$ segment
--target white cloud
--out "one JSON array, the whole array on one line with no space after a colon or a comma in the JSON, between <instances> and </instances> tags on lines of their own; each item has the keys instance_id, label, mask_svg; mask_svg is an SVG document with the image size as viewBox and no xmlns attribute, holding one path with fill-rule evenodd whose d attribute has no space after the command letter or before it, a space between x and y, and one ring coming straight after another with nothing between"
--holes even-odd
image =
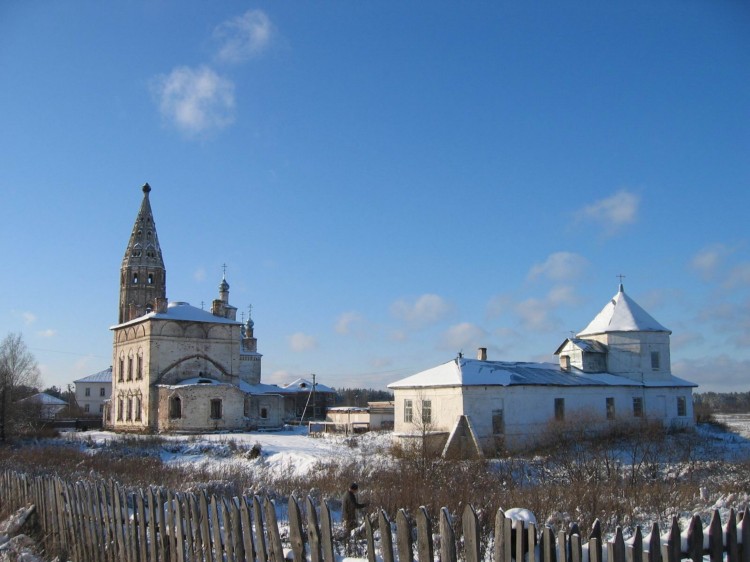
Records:
<instances>
[{"instance_id":1,"label":"white cloud","mask_svg":"<svg viewBox=\"0 0 750 562\"><path fill-rule=\"evenodd\" d=\"M203 282L206 278L206 272L205 268L201 267L194 271L193 276L194 280L198 282Z\"/></svg>"},{"instance_id":2,"label":"white cloud","mask_svg":"<svg viewBox=\"0 0 750 562\"><path fill-rule=\"evenodd\" d=\"M487 339L488 335L486 331L477 325L467 322L463 322L451 327L443 333L440 348L453 351L472 350L481 347L487 347Z\"/></svg>"},{"instance_id":3,"label":"white cloud","mask_svg":"<svg viewBox=\"0 0 750 562\"><path fill-rule=\"evenodd\" d=\"M37 335L41 337L48 338L54 337L57 333L57 331L53 329L48 329L37 332Z\"/></svg>"},{"instance_id":4,"label":"white cloud","mask_svg":"<svg viewBox=\"0 0 750 562\"><path fill-rule=\"evenodd\" d=\"M230 63L241 63L263 52L270 44L274 31L272 23L264 11L255 9L248 11L242 15L227 21L216 27L213 36L219 43L219 50L216 58L220 61Z\"/></svg>"},{"instance_id":5,"label":"white cloud","mask_svg":"<svg viewBox=\"0 0 750 562\"><path fill-rule=\"evenodd\" d=\"M451 312L452 307L446 300L439 296L434 294L424 294L416 299L413 303L402 299L393 303L390 308L392 314L396 317L404 321L411 326L415 328L422 328L433 325L444 319Z\"/></svg>"},{"instance_id":6,"label":"white cloud","mask_svg":"<svg viewBox=\"0 0 750 562\"><path fill-rule=\"evenodd\" d=\"M315 337L301 332L298 332L289 336L290 349L296 352L302 352L312 350L317 348L317 341Z\"/></svg>"},{"instance_id":7,"label":"white cloud","mask_svg":"<svg viewBox=\"0 0 750 562\"><path fill-rule=\"evenodd\" d=\"M524 331L531 331L548 332L556 329L559 325L559 320L551 314L552 308L547 300L530 298L517 304L515 311L521 321Z\"/></svg>"},{"instance_id":8,"label":"white cloud","mask_svg":"<svg viewBox=\"0 0 750 562\"><path fill-rule=\"evenodd\" d=\"M494 319L503 315L507 312L512 309L512 298L507 295L497 295L492 297L491 298L486 307L486 317L489 319Z\"/></svg>"},{"instance_id":9,"label":"white cloud","mask_svg":"<svg viewBox=\"0 0 750 562\"><path fill-rule=\"evenodd\" d=\"M692 259L690 263L690 267L701 275L705 279L710 279L714 277L721 266L726 256L732 253L724 244L715 244L699 251Z\"/></svg>"},{"instance_id":10,"label":"white cloud","mask_svg":"<svg viewBox=\"0 0 750 562\"><path fill-rule=\"evenodd\" d=\"M579 278L585 272L589 265L588 260L582 256L571 252L560 251L549 255L543 263L534 265L529 272L527 278L531 280L535 279L539 277L544 277L553 281L566 281Z\"/></svg>"},{"instance_id":11,"label":"white cloud","mask_svg":"<svg viewBox=\"0 0 750 562\"><path fill-rule=\"evenodd\" d=\"M750 286L750 263L743 263L731 269L723 285L726 289L731 289L739 287L745 288Z\"/></svg>"},{"instance_id":12,"label":"white cloud","mask_svg":"<svg viewBox=\"0 0 750 562\"><path fill-rule=\"evenodd\" d=\"M30 325L36 322L37 318L37 317L34 313L26 311L22 313L22 316L26 325Z\"/></svg>"},{"instance_id":13,"label":"white cloud","mask_svg":"<svg viewBox=\"0 0 750 562\"><path fill-rule=\"evenodd\" d=\"M640 200L639 196L626 190L622 190L610 197L598 201L581 209L578 214L579 220L590 221L597 223L603 226L607 235L613 235L623 227L636 221Z\"/></svg>"},{"instance_id":14,"label":"white cloud","mask_svg":"<svg viewBox=\"0 0 750 562\"><path fill-rule=\"evenodd\" d=\"M344 335L349 335L353 333L357 330L357 325L362 323L363 319L359 313L353 311L349 311L341 314L336 321L334 329L338 333Z\"/></svg>"},{"instance_id":15,"label":"white cloud","mask_svg":"<svg viewBox=\"0 0 750 562\"><path fill-rule=\"evenodd\" d=\"M170 74L157 77L152 83L153 91L157 97L162 116L179 130L189 136L195 136L202 133L221 129L231 124L234 120L235 103L233 82L220 76L206 65L196 68L181 66L173 70Z\"/></svg>"},{"instance_id":16,"label":"white cloud","mask_svg":"<svg viewBox=\"0 0 750 562\"><path fill-rule=\"evenodd\" d=\"M547 300L550 305L554 307L565 305L573 306L577 304L581 301L576 294L573 287L569 286L556 286L550 290L547 296Z\"/></svg>"},{"instance_id":17,"label":"white cloud","mask_svg":"<svg viewBox=\"0 0 750 562\"><path fill-rule=\"evenodd\" d=\"M677 376L699 384L698 392L743 392L747 391L747 375L750 371L750 360L744 359L736 359L723 355L713 357L706 357L698 359L683 360L672 363L672 371Z\"/></svg>"},{"instance_id":18,"label":"white cloud","mask_svg":"<svg viewBox=\"0 0 750 562\"><path fill-rule=\"evenodd\" d=\"M264 373L263 378L264 382L268 384L277 384L279 385L292 382L292 381L297 379L298 377L285 370L277 370L268 375Z\"/></svg>"}]
</instances>

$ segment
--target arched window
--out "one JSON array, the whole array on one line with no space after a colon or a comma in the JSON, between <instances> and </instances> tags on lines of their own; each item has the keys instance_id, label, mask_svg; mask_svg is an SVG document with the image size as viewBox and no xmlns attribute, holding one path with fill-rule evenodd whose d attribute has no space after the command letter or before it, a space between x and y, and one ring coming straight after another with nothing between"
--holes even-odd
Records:
<instances>
[{"instance_id":1,"label":"arched window","mask_svg":"<svg viewBox=\"0 0 750 562\"><path fill-rule=\"evenodd\" d=\"M179 396L175 396L170 399L169 407L169 411L170 419L177 419L181 418L181 400Z\"/></svg>"},{"instance_id":2,"label":"arched window","mask_svg":"<svg viewBox=\"0 0 750 562\"><path fill-rule=\"evenodd\" d=\"M134 416L135 421L141 421L142 419L142 403L141 396L139 395L135 397L135 418Z\"/></svg>"}]
</instances>

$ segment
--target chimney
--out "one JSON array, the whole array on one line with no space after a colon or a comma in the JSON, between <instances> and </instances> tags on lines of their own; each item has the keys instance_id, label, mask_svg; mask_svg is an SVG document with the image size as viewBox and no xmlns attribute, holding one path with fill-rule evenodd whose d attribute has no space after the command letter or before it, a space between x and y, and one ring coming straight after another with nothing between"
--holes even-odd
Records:
<instances>
[{"instance_id":1,"label":"chimney","mask_svg":"<svg viewBox=\"0 0 750 562\"><path fill-rule=\"evenodd\" d=\"M478 347L477 359L482 361L486 361L487 359L487 348L485 347L480 347L479 349Z\"/></svg>"}]
</instances>

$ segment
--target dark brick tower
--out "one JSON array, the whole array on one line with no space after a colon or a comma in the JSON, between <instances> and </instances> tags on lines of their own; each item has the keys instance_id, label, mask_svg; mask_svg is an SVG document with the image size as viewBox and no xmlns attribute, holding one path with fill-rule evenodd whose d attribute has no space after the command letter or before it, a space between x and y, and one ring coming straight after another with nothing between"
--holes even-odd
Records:
<instances>
[{"instance_id":1,"label":"dark brick tower","mask_svg":"<svg viewBox=\"0 0 750 562\"><path fill-rule=\"evenodd\" d=\"M142 189L144 196L123 259L121 269L119 318L118 323L123 323L153 311L166 311L166 273L149 199L150 187L147 182Z\"/></svg>"}]
</instances>

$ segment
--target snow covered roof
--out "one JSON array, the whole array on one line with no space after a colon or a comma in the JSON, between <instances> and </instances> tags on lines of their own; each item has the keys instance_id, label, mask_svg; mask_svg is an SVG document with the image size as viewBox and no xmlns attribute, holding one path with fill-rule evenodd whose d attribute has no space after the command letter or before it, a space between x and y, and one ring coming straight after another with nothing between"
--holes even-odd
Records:
<instances>
[{"instance_id":1,"label":"snow covered roof","mask_svg":"<svg viewBox=\"0 0 750 562\"><path fill-rule=\"evenodd\" d=\"M176 383L167 385L165 384L157 386L172 388L179 388L187 386L203 386L218 385L233 386L243 392L254 395L265 394L279 394L283 393L283 389L276 385L262 384L251 384L241 380L237 385L227 382L223 382L207 377L195 377L180 381Z\"/></svg>"},{"instance_id":2,"label":"snow covered roof","mask_svg":"<svg viewBox=\"0 0 750 562\"><path fill-rule=\"evenodd\" d=\"M614 332L630 332L647 331L672 333L659 323L624 292L622 283L618 292L589 324L584 330L578 333L577 337Z\"/></svg>"},{"instance_id":3,"label":"snow covered roof","mask_svg":"<svg viewBox=\"0 0 750 562\"><path fill-rule=\"evenodd\" d=\"M281 392L300 392L307 393L311 392L313 385L311 381L303 378L299 378L290 383L281 385ZM314 391L322 393L335 393L335 390L325 385L316 382Z\"/></svg>"},{"instance_id":4,"label":"snow covered roof","mask_svg":"<svg viewBox=\"0 0 750 562\"><path fill-rule=\"evenodd\" d=\"M28 403L41 404L45 406L67 406L67 402L61 399L46 393L38 393L19 401L19 403Z\"/></svg>"},{"instance_id":5,"label":"snow covered roof","mask_svg":"<svg viewBox=\"0 0 750 562\"><path fill-rule=\"evenodd\" d=\"M579 371L564 371L558 364L550 363L483 361L475 359L458 358L387 385L389 389L431 387L466 386L514 386L537 385L560 386L604 386L695 387L695 384L671 375L659 380L641 382L622 376L606 373L583 373Z\"/></svg>"},{"instance_id":6,"label":"snow covered roof","mask_svg":"<svg viewBox=\"0 0 750 562\"><path fill-rule=\"evenodd\" d=\"M74 383L112 383L112 368L111 366L106 369L91 375L75 380Z\"/></svg>"},{"instance_id":7,"label":"snow covered roof","mask_svg":"<svg viewBox=\"0 0 750 562\"><path fill-rule=\"evenodd\" d=\"M567 338L553 354L558 355L566 345L569 342L576 346L584 352L593 353L607 353L607 346L600 342L593 340L588 340L576 338Z\"/></svg>"},{"instance_id":8,"label":"snow covered roof","mask_svg":"<svg viewBox=\"0 0 750 562\"><path fill-rule=\"evenodd\" d=\"M111 329L141 322L148 319L201 322L241 325L238 321L222 317L216 316L205 310L191 306L188 302L175 301L168 304L167 311L163 313L155 312L149 313L127 322L111 327Z\"/></svg>"}]
</instances>

